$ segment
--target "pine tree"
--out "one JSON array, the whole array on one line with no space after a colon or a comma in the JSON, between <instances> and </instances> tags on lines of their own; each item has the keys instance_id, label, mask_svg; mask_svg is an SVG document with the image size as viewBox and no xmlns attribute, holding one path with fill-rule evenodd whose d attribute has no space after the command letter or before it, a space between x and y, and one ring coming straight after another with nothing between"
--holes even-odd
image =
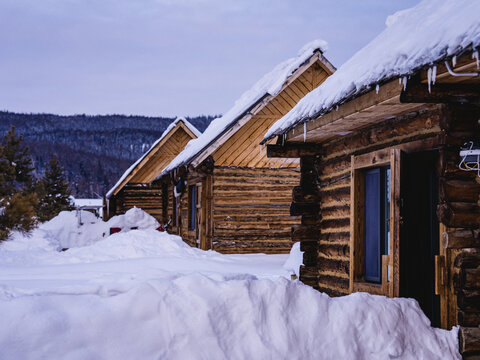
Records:
<instances>
[{"instance_id":1,"label":"pine tree","mask_svg":"<svg viewBox=\"0 0 480 360\"><path fill-rule=\"evenodd\" d=\"M39 197L39 202L37 208L37 215L40 221L46 221L51 219L57 215L62 211L67 210L72 210L73 208L70 203L71 188L62 169L55 155L53 155L46 168L44 177L37 183L37 193Z\"/></svg>"},{"instance_id":2,"label":"pine tree","mask_svg":"<svg viewBox=\"0 0 480 360\"><path fill-rule=\"evenodd\" d=\"M23 137L15 135L15 129L13 125L0 144L0 241L5 240L13 230L27 232L34 228L36 222L35 209L37 202L37 197L33 190L32 181L32 171L34 170L28 148L21 145Z\"/></svg>"}]
</instances>

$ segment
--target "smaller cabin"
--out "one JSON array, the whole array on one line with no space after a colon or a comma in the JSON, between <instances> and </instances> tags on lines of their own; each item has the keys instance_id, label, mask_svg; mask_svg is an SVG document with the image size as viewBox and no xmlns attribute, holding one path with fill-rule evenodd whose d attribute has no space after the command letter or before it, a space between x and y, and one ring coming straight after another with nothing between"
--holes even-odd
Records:
<instances>
[{"instance_id":1,"label":"smaller cabin","mask_svg":"<svg viewBox=\"0 0 480 360\"><path fill-rule=\"evenodd\" d=\"M132 207L139 207L154 217L161 223L166 224L169 220L164 211L162 193L162 188L156 183L151 184L160 174L163 169L182 151L190 140L195 139L202 134L193 125L184 118L180 117L169 125L160 138L152 145L150 149L129 168L125 172L118 181L106 195L104 207L104 219L107 220L113 216L123 214Z\"/></svg>"},{"instance_id":2,"label":"smaller cabin","mask_svg":"<svg viewBox=\"0 0 480 360\"><path fill-rule=\"evenodd\" d=\"M300 241L304 259L299 280L331 296L339 296L355 292L365 292L392 297L415 298L433 326L448 328L460 324L460 350L465 359L476 358L480 351L480 129L480 72L479 55L480 33L480 3L467 1L424 1L418 5L391 18L386 29L370 43L358 52L319 87L312 92L269 130L263 142L277 137L277 143L266 148L269 156L275 158L300 157L301 181L294 187L290 213L302 217L302 224L293 228L291 241ZM476 150L469 155L464 152L465 144Z\"/></svg>"},{"instance_id":3,"label":"smaller cabin","mask_svg":"<svg viewBox=\"0 0 480 360\"><path fill-rule=\"evenodd\" d=\"M306 45L296 56L281 63L257 82L236 101L233 107L220 118L214 120L201 136L192 142L165 168L159 181L165 189L166 210L173 220L169 231L178 234L189 244L206 250L211 249L225 253L285 253L291 250L291 226L301 223L299 217L290 215L291 189L300 180L299 159L271 159L267 157L265 147L259 145L265 131L286 113L307 94L328 78L336 70L322 54L326 44L320 40Z\"/></svg>"}]
</instances>

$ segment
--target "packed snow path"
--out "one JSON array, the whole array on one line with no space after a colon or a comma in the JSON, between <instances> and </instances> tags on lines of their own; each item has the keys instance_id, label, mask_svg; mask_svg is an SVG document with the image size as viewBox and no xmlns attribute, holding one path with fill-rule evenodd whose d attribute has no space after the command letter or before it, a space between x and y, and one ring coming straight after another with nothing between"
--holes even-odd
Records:
<instances>
[{"instance_id":1,"label":"packed snow path","mask_svg":"<svg viewBox=\"0 0 480 360\"><path fill-rule=\"evenodd\" d=\"M460 359L458 352L457 330L448 331L432 328L414 300L406 299L392 299L360 293L338 298L330 298L297 281L290 280L295 254L284 268L288 255L227 255L190 248L177 237L153 230L156 223L146 214L137 209L127 216L102 223L84 215L84 225L78 227L73 213L66 213L35 230L30 238L17 235L13 240L0 244L0 359L300 359ZM129 222L141 223L140 230L126 231L106 237L102 236L111 224L130 226ZM59 251L69 241L70 250Z\"/></svg>"}]
</instances>

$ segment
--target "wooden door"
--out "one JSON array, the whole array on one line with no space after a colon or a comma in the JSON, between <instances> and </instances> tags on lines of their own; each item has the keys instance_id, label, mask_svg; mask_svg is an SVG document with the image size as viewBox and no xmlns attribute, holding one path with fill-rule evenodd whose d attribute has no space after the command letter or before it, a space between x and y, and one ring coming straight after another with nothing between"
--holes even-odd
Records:
<instances>
[{"instance_id":1,"label":"wooden door","mask_svg":"<svg viewBox=\"0 0 480 360\"><path fill-rule=\"evenodd\" d=\"M439 222L436 215L436 209L438 201L438 181L435 171L437 153L434 151L406 154L403 159L401 184L402 188L402 201L403 205L401 213L402 221L400 239L400 296L415 298L426 315L431 321L433 326L440 326L440 297L435 294L435 256L439 254Z\"/></svg>"}]
</instances>

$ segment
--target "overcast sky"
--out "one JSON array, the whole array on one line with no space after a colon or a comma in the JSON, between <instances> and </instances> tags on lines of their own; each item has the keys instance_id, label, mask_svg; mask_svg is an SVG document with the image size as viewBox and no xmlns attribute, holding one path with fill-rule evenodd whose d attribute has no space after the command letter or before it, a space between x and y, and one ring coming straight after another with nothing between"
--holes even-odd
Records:
<instances>
[{"instance_id":1,"label":"overcast sky","mask_svg":"<svg viewBox=\"0 0 480 360\"><path fill-rule=\"evenodd\" d=\"M305 43L318 38L326 40L330 48L324 55L338 67L385 28L385 17L397 11L415 5L419 0L154 0L0 0L0 109L18 112L45 112L61 114L132 114L162 116L210 114L223 113L230 108L235 100L257 80L277 64L295 55Z\"/></svg>"}]
</instances>

